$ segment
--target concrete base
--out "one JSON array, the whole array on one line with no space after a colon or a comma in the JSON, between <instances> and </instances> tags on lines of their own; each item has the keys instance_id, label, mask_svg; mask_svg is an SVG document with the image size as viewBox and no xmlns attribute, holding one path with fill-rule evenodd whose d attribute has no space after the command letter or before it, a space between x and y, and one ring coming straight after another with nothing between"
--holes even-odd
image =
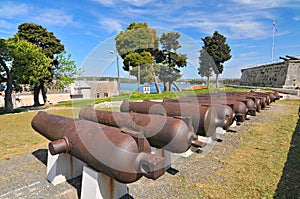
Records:
<instances>
[{"instance_id":1,"label":"concrete base","mask_svg":"<svg viewBox=\"0 0 300 199\"><path fill-rule=\"evenodd\" d=\"M53 156L53 154L52 156L48 150L47 169L46 178L51 184L56 185L66 181L67 180L74 178L82 174L82 170L84 165L86 165L86 164L74 157L67 153L58 154Z\"/></svg>"},{"instance_id":2,"label":"concrete base","mask_svg":"<svg viewBox=\"0 0 300 199\"><path fill-rule=\"evenodd\" d=\"M151 147L151 154L157 154L163 156L165 159L165 166L166 170L170 168L171 166L172 160L171 156L171 152L168 151L163 149L159 149L154 147Z\"/></svg>"},{"instance_id":3,"label":"concrete base","mask_svg":"<svg viewBox=\"0 0 300 199\"><path fill-rule=\"evenodd\" d=\"M205 142L203 143L211 144L213 142L213 138L211 137L198 136L198 141Z\"/></svg>"},{"instance_id":4,"label":"concrete base","mask_svg":"<svg viewBox=\"0 0 300 199\"><path fill-rule=\"evenodd\" d=\"M127 194L128 194L128 189L126 184L120 183L114 180L110 177L91 168L87 166L84 166L83 169L82 184L81 195L81 199L105 199L109 198L114 199L118 199Z\"/></svg>"},{"instance_id":5,"label":"concrete base","mask_svg":"<svg viewBox=\"0 0 300 199\"><path fill-rule=\"evenodd\" d=\"M176 154L174 155L177 155L181 157L187 158L191 155L195 153L199 153L199 150L203 150L203 148L200 148L191 146L191 148L185 152L184 153Z\"/></svg>"},{"instance_id":6,"label":"concrete base","mask_svg":"<svg viewBox=\"0 0 300 199\"><path fill-rule=\"evenodd\" d=\"M226 133L226 130L222 129L224 128L218 127L216 130L216 134L218 134L222 135Z\"/></svg>"},{"instance_id":7,"label":"concrete base","mask_svg":"<svg viewBox=\"0 0 300 199\"><path fill-rule=\"evenodd\" d=\"M237 125L236 126L236 121L234 121L230 127L236 127Z\"/></svg>"},{"instance_id":8,"label":"concrete base","mask_svg":"<svg viewBox=\"0 0 300 199\"><path fill-rule=\"evenodd\" d=\"M194 153L199 153L199 150L204 150L201 148L191 146L191 148L187 151L183 153L179 154L175 154L178 155L179 155L179 156L187 158L188 157ZM216 138L200 136L198 136L197 140L207 144L211 144L213 141L213 139L217 139ZM217 133L215 134L224 134L226 131L221 128L215 132ZM217 137L217 136L218 135L214 136Z\"/></svg>"}]
</instances>

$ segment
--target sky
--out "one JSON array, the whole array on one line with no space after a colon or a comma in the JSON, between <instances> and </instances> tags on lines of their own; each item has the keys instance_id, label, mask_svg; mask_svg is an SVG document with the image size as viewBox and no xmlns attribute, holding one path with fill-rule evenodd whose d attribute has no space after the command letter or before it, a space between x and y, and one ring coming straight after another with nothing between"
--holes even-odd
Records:
<instances>
[{"instance_id":1,"label":"sky","mask_svg":"<svg viewBox=\"0 0 300 199\"><path fill-rule=\"evenodd\" d=\"M146 22L148 26L157 30L159 36L164 32L179 32L181 36L179 41L182 47L179 52L188 55L188 66L181 70L184 79L201 78L196 71L199 66L199 51L203 45L201 38L212 36L215 30L227 38L226 42L230 46L232 58L224 64L224 70L220 78L241 78L241 69L260 64L280 61L279 57L285 57L285 55L300 56L300 0L165 0L65 0L61 1L45 0L1 0L0 9L0 38L12 37L18 30L18 25L25 23L34 23L44 27L58 38L65 47L67 53L71 54L77 65L84 70L83 76L117 76L117 69L114 38L121 30L125 30L131 22ZM119 58L120 77L128 77L128 73L122 69L122 60ZM272 59L272 45L274 50ZM276 26L274 30L274 18Z\"/></svg>"}]
</instances>

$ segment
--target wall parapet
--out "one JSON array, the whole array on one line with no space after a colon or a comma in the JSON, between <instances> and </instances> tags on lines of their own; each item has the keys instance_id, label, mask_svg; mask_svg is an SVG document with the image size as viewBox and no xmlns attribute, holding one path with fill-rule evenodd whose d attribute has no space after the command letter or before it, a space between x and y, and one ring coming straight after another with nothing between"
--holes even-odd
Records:
<instances>
[{"instance_id":1,"label":"wall parapet","mask_svg":"<svg viewBox=\"0 0 300 199\"><path fill-rule=\"evenodd\" d=\"M300 88L300 61L291 60L293 61L284 61L270 64L266 64L249 68L245 68L241 70L242 74L240 81L240 85L245 86L257 86L261 87L284 88Z\"/></svg>"}]
</instances>

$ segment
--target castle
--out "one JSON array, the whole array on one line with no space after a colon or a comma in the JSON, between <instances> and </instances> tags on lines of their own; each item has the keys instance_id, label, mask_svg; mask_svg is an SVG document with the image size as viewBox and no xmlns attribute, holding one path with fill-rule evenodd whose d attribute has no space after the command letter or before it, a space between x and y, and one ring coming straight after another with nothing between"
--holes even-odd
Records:
<instances>
[{"instance_id":1,"label":"castle","mask_svg":"<svg viewBox=\"0 0 300 199\"><path fill-rule=\"evenodd\" d=\"M242 74L240 81L240 85L245 86L269 87L277 88L296 89L300 89L300 58L295 57L286 55L286 57L280 57L283 61L275 63L267 64L260 65L255 67L245 68L241 70Z\"/></svg>"}]
</instances>

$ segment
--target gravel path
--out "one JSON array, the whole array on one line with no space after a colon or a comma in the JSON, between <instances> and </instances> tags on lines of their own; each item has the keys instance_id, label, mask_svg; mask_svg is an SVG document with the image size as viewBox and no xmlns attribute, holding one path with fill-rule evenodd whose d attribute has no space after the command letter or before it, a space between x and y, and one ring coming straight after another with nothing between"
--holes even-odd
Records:
<instances>
[{"instance_id":1,"label":"gravel path","mask_svg":"<svg viewBox=\"0 0 300 199\"><path fill-rule=\"evenodd\" d=\"M201 182L216 180L223 180L221 179L212 178L217 171L223 167L222 161L222 157L229 155L232 148L237 147L241 134L251 125L256 122L267 122L270 115L280 111L284 111L286 105L276 104L272 104L270 108L244 122L241 126L231 128L231 132L218 136L222 142L214 142L210 145L186 158L176 156L172 156L174 161L172 164L173 174L167 173L155 181L143 178L136 182L128 185L130 194L123 198L197 198L201 196ZM0 161L0 198L65 198L80 198L81 176L56 186L54 186L46 180L46 169L47 151L46 147L6 160ZM194 178L195 174L200 175L202 179ZM186 188L192 186L196 187L191 190Z\"/></svg>"}]
</instances>

